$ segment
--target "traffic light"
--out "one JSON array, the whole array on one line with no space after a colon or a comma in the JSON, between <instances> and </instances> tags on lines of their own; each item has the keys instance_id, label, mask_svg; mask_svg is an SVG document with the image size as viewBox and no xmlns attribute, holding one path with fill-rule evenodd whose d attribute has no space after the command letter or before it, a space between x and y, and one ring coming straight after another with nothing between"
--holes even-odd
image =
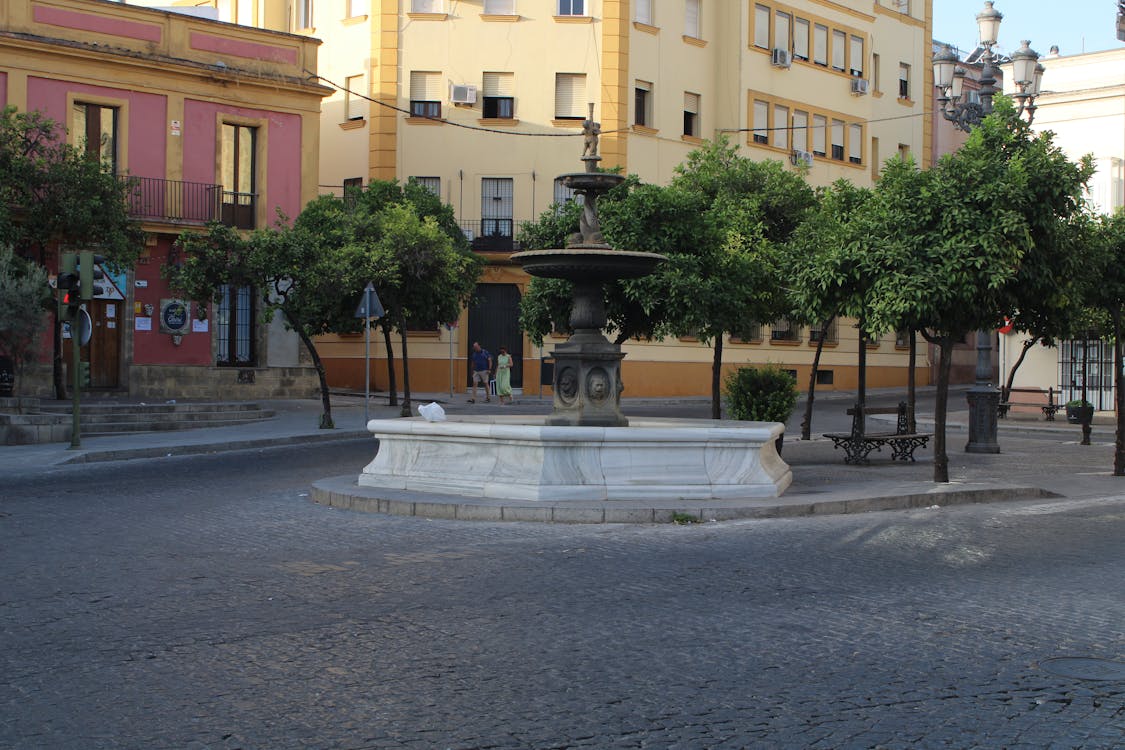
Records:
<instances>
[{"instance_id":1,"label":"traffic light","mask_svg":"<svg viewBox=\"0 0 1125 750\"><path fill-rule=\"evenodd\" d=\"M78 271L78 258L77 253L71 251L61 252L61 266L56 285L59 293L59 319L65 321L73 320L80 304L79 297L79 291L80 279Z\"/></svg>"},{"instance_id":2,"label":"traffic light","mask_svg":"<svg viewBox=\"0 0 1125 750\"><path fill-rule=\"evenodd\" d=\"M91 383L90 372L90 363L87 361L79 361L79 381L81 386L85 388L89 388Z\"/></svg>"},{"instance_id":3,"label":"traffic light","mask_svg":"<svg viewBox=\"0 0 1125 750\"><path fill-rule=\"evenodd\" d=\"M79 290L79 295L82 300L92 300L94 295L102 293L101 286L95 287L94 281L104 279L104 274L97 266L105 261L103 256L94 254L92 250L82 250L79 254L78 271L80 283Z\"/></svg>"}]
</instances>

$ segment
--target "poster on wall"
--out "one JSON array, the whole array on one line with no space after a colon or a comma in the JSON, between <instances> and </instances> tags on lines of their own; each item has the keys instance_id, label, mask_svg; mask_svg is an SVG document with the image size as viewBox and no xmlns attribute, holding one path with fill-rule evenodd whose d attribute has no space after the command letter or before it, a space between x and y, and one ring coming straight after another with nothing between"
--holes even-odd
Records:
<instances>
[{"instance_id":1,"label":"poster on wall","mask_svg":"<svg viewBox=\"0 0 1125 750\"><path fill-rule=\"evenodd\" d=\"M160 332L165 333L183 335L191 332L191 322L190 318L191 302L177 299L162 299L160 303L159 320Z\"/></svg>"}]
</instances>

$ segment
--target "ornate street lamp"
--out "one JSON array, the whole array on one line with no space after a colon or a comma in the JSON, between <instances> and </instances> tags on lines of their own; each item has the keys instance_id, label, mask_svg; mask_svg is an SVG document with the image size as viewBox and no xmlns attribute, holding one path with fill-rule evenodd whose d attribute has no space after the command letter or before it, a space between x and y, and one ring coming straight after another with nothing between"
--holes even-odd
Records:
<instances>
[{"instance_id":1,"label":"ornate street lamp","mask_svg":"<svg viewBox=\"0 0 1125 750\"><path fill-rule=\"evenodd\" d=\"M978 25L980 53L979 101L969 101L964 88L965 70L959 66L960 61L949 45L943 45L933 58L934 83L941 91L938 101L942 116L958 130L968 132L992 112L999 64L1011 61L1013 68L1014 96L1018 104L1018 115L1032 122L1035 111L1035 99L1039 95L1044 68L1038 61L1040 56L1031 49L1029 41L1023 41L1019 49L1006 60L992 50L997 41L1002 14L993 7L994 3L988 0L976 18ZM966 453L1000 453L997 435L997 421L1000 393L991 382L991 331L979 331L977 337L977 362L974 385L967 394L969 405L969 440L966 446Z\"/></svg>"}]
</instances>

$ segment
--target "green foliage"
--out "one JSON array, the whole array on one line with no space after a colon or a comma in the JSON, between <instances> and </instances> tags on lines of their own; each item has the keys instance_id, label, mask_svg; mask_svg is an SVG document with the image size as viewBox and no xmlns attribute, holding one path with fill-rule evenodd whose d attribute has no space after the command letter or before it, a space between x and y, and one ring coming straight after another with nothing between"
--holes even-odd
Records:
<instances>
[{"instance_id":1,"label":"green foliage","mask_svg":"<svg viewBox=\"0 0 1125 750\"><path fill-rule=\"evenodd\" d=\"M100 254L112 261L128 267L135 263L143 246L143 237L138 225L128 217L128 198L133 188L127 180L120 179L103 165L67 143L61 126L38 112L23 113L10 106L0 112L0 243L21 247L31 245L43 247L52 242L67 244L98 245Z\"/></svg>"},{"instance_id":2,"label":"green foliage","mask_svg":"<svg viewBox=\"0 0 1125 750\"><path fill-rule=\"evenodd\" d=\"M211 224L206 235L184 233L177 242L184 251L183 262L162 269L174 289L195 300L214 299L223 284L255 286L261 294L265 317L281 311L285 324L296 332L309 351L320 377L325 414L321 426L332 426L325 372L312 338L320 334L355 332L363 326L353 315L367 282L374 284L390 325L405 334L408 321L438 322L455 319L472 294L482 264L471 251L449 208L421 185L375 181L361 191L350 192L347 202L333 196L321 196L309 203L290 227L282 216L276 226L244 235L226 226Z\"/></svg>"},{"instance_id":3,"label":"green foliage","mask_svg":"<svg viewBox=\"0 0 1125 750\"><path fill-rule=\"evenodd\" d=\"M46 270L17 256L10 247L0 245L0 355L11 358L17 379L16 388L20 387L20 376L26 363L35 355L40 334L44 328L43 321L45 310L49 308L52 298Z\"/></svg>"},{"instance_id":4,"label":"green foliage","mask_svg":"<svg viewBox=\"0 0 1125 750\"><path fill-rule=\"evenodd\" d=\"M724 388L729 413L733 419L743 420L787 423L799 398L794 377L774 364L759 368L740 368L728 375Z\"/></svg>"},{"instance_id":5,"label":"green foliage","mask_svg":"<svg viewBox=\"0 0 1125 750\"><path fill-rule=\"evenodd\" d=\"M671 522L676 525L689 525L702 523L702 519L697 516L683 512L674 512L672 515Z\"/></svg>"}]
</instances>

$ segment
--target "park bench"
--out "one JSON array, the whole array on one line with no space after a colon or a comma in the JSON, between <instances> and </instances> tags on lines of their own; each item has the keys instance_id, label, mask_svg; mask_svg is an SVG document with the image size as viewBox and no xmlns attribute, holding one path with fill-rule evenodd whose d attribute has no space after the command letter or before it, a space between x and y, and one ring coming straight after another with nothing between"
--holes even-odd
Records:
<instances>
[{"instance_id":1,"label":"park bench","mask_svg":"<svg viewBox=\"0 0 1125 750\"><path fill-rule=\"evenodd\" d=\"M1013 388L1009 391L1007 400L999 403L998 408L998 417L1005 418L1013 407L1018 411L1029 409L1033 411L1042 411L1047 421L1055 421L1055 415L1063 406L1057 402L1055 396L1061 396L1061 391L1056 391L1052 388L1045 389L1037 388Z\"/></svg>"},{"instance_id":2,"label":"park bench","mask_svg":"<svg viewBox=\"0 0 1125 750\"><path fill-rule=\"evenodd\" d=\"M847 414L853 417L852 430L848 433L827 433L823 436L832 440L836 449L843 448L845 452L845 462L851 464L869 464L868 454L874 450L882 450L883 445L890 445L892 449L891 460L915 461L914 452L919 447L926 447L933 433L910 432L907 403L903 400L896 407L880 408L867 407L859 403L847 410ZM882 414L897 414L896 431L871 433L866 431L866 416Z\"/></svg>"}]
</instances>

